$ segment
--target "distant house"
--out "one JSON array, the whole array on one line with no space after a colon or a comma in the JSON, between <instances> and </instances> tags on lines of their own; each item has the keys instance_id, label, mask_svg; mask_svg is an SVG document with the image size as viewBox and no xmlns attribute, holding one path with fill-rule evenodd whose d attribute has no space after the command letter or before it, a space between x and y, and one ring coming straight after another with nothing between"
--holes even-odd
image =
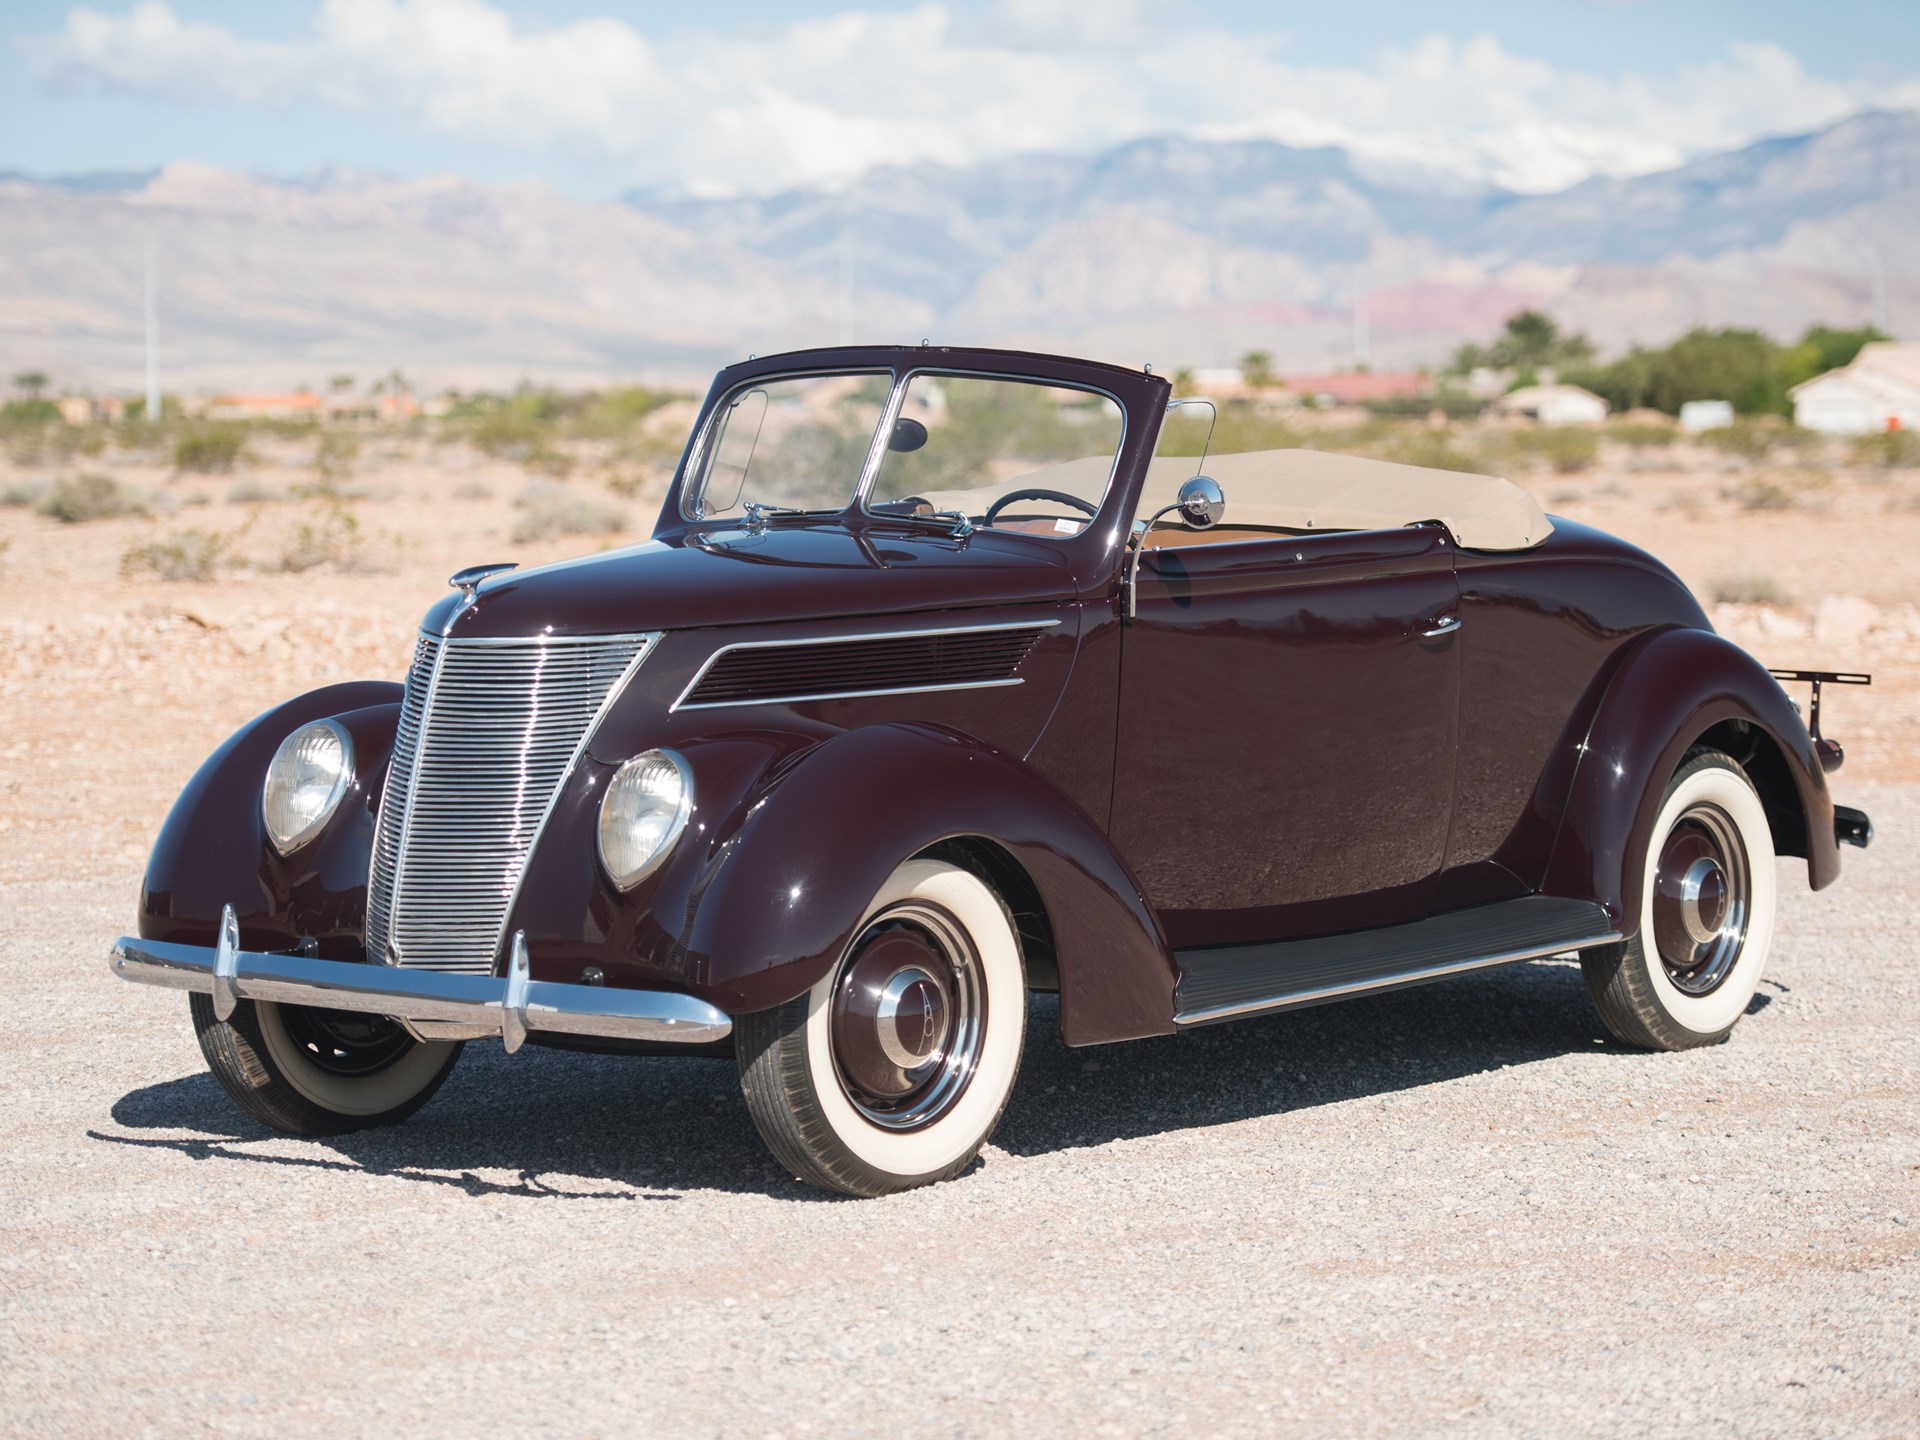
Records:
<instances>
[{"instance_id":1,"label":"distant house","mask_svg":"<svg viewBox=\"0 0 1920 1440\"><path fill-rule=\"evenodd\" d=\"M1852 363L1804 382L1790 391L1795 407L1795 423L1801 427L1832 434L1853 435L1920 426L1920 343L1877 342L1864 346Z\"/></svg>"},{"instance_id":2,"label":"distant house","mask_svg":"<svg viewBox=\"0 0 1920 1440\"><path fill-rule=\"evenodd\" d=\"M1544 384L1522 387L1497 398L1492 407L1495 412L1511 416L1523 416L1546 425L1592 425L1604 422L1610 408L1604 399L1580 387L1564 384Z\"/></svg>"},{"instance_id":3,"label":"distant house","mask_svg":"<svg viewBox=\"0 0 1920 1440\"><path fill-rule=\"evenodd\" d=\"M326 402L317 394L302 391L287 393L237 394L216 395L209 400L203 413L209 418L219 420L280 419L317 419L327 412Z\"/></svg>"},{"instance_id":4,"label":"distant house","mask_svg":"<svg viewBox=\"0 0 1920 1440\"><path fill-rule=\"evenodd\" d=\"M1684 432L1690 434L1731 427L1734 420L1734 411L1731 403L1724 400L1696 400L1682 403L1678 416L1679 428Z\"/></svg>"},{"instance_id":5,"label":"distant house","mask_svg":"<svg viewBox=\"0 0 1920 1440\"><path fill-rule=\"evenodd\" d=\"M85 426L91 424L96 417L95 403L91 397L82 395L67 395L59 398L55 403L64 422L72 426Z\"/></svg>"},{"instance_id":6,"label":"distant house","mask_svg":"<svg viewBox=\"0 0 1920 1440\"><path fill-rule=\"evenodd\" d=\"M1287 376L1280 383L1288 390L1306 399L1323 404L1352 405L1413 398L1427 394L1431 388L1429 376L1418 372L1352 372L1348 373Z\"/></svg>"}]
</instances>

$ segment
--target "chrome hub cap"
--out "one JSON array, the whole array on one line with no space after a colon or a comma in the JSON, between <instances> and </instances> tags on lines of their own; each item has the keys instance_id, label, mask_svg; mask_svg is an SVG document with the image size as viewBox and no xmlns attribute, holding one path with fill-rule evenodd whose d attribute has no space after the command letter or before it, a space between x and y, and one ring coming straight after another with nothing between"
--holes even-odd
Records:
<instances>
[{"instance_id":1,"label":"chrome hub cap","mask_svg":"<svg viewBox=\"0 0 1920 1440\"><path fill-rule=\"evenodd\" d=\"M846 1097L866 1119L886 1129L907 1130L933 1123L958 1100L977 1066L984 1035L985 1001L979 962L960 925L942 909L919 901L909 901L880 913L856 939L843 963L832 994L831 1035L836 1072Z\"/></svg>"},{"instance_id":2,"label":"chrome hub cap","mask_svg":"<svg viewBox=\"0 0 1920 1440\"><path fill-rule=\"evenodd\" d=\"M1716 805L1702 803L1685 811L1665 838L1656 866L1653 889L1653 938L1668 977L1677 988L1690 995L1705 995L1719 986L1733 969L1745 943L1749 904L1748 863L1745 849L1732 819Z\"/></svg>"}]
</instances>

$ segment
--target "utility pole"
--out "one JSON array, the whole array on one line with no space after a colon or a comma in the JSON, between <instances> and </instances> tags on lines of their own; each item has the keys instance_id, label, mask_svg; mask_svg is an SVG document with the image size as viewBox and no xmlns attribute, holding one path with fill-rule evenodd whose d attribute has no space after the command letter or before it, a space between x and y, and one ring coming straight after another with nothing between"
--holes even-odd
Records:
<instances>
[{"instance_id":1,"label":"utility pole","mask_svg":"<svg viewBox=\"0 0 1920 1440\"><path fill-rule=\"evenodd\" d=\"M1370 369L1370 259L1363 259L1358 267L1353 304L1353 363L1356 370Z\"/></svg>"},{"instance_id":2,"label":"utility pole","mask_svg":"<svg viewBox=\"0 0 1920 1440\"><path fill-rule=\"evenodd\" d=\"M156 244L150 236L145 243L145 341L146 387L145 418L150 422L157 422L161 417L158 344L158 314Z\"/></svg>"},{"instance_id":3,"label":"utility pole","mask_svg":"<svg viewBox=\"0 0 1920 1440\"><path fill-rule=\"evenodd\" d=\"M838 343L843 346L851 343L851 230L843 219L837 247L837 299Z\"/></svg>"}]
</instances>

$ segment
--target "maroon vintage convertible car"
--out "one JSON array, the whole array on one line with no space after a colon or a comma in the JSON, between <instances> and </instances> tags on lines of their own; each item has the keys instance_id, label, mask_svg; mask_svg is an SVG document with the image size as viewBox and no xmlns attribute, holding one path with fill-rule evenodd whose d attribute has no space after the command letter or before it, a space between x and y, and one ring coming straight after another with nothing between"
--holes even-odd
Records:
<instances>
[{"instance_id":1,"label":"maroon vintage convertible car","mask_svg":"<svg viewBox=\"0 0 1920 1440\"><path fill-rule=\"evenodd\" d=\"M1841 760L1762 666L1723 639L1673 574L1639 549L1543 512L1507 481L1298 450L1201 456L1212 429L1151 373L1006 350L840 348L753 359L716 377L650 542L536 570L476 566L424 617L407 681L337 684L291 699L242 728L196 773L158 837L132 936L113 947L111 966L127 979L185 989L211 1071L239 1104L270 1127L308 1136L400 1120L431 1097L470 1038L645 1053L733 1051L751 1116L780 1160L814 1184L869 1196L955 1175L990 1135L1015 1083L1030 990L1057 990L1063 1040L1075 1047L1155 1035L1576 950L1605 1025L1627 1044L1673 1049L1721 1040L1750 1004L1774 928L1777 854L1803 857L1814 889L1837 879L1840 842L1868 843L1867 816L1832 805L1825 777Z\"/></svg>"}]
</instances>

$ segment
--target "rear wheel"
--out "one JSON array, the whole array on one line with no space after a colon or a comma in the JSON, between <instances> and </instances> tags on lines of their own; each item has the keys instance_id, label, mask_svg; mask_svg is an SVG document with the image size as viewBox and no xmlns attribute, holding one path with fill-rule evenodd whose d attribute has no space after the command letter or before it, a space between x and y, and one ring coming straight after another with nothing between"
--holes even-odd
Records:
<instances>
[{"instance_id":1,"label":"rear wheel","mask_svg":"<svg viewBox=\"0 0 1920 1440\"><path fill-rule=\"evenodd\" d=\"M1582 952L1582 966L1591 995L1607 1028L1623 1042L1647 1049L1678 1050L1724 1040L1749 1005L1762 975L1773 932L1776 880L1771 830L1757 792L1735 761L1718 751L1701 751L1681 766L1666 791L1646 858L1638 932L1627 941Z\"/></svg>"},{"instance_id":2,"label":"rear wheel","mask_svg":"<svg viewBox=\"0 0 1920 1440\"><path fill-rule=\"evenodd\" d=\"M1026 1019L1025 977L1012 919L995 893L973 873L944 862L917 859L900 866L878 892L841 961L808 992L775 1009L738 1017L735 1035L743 1091L756 1126L776 1156L802 1180L851 1195L876 1196L946 1179L966 1167L988 1138L1006 1105L1019 1064Z\"/></svg>"},{"instance_id":3,"label":"rear wheel","mask_svg":"<svg viewBox=\"0 0 1920 1440\"><path fill-rule=\"evenodd\" d=\"M417 1042L398 1023L381 1016L241 1000L226 1022L216 1018L210 996L196 993L190 997L195 1032L213 1075L242 1109L271 1128L294 1135L323 1136L400 1122L426 1103L444 1081L462 1050L459 1042Z\"/></svg>"}]
</instances>

